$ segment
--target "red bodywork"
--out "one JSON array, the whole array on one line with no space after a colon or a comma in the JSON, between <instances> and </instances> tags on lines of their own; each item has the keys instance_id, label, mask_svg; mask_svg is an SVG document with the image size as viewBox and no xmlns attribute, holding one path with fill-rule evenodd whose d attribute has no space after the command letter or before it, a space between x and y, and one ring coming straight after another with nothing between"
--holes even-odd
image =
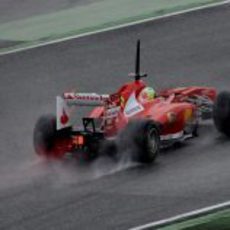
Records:
<instances>
[{"instance_id":1,"label":"red bodywork","mask_svg":"<svg viewBox=\"0 0 230 230\"><path fill-rule=\"evenodd\" d=\"M130 120L139 119L151 119L159 125L160 138L164 141L165 140L170 141L176 138L182 138L185 133L185 130L188 124L197 124L204 111L212 113L212 105L216 97L216 89L209 87L195 87L197 86L176 88L165 90L158 93L156 98L147 102L141 102L139 99L139 94L147 85L141 80L136 80L122 86L118 91L104 98L103 104L94 108L90 113L88 117L97 120L101 120L100 132L102 132L104 137L108 138L116 136L128 123ZM84 137L83 140L80 133L73 135L69 138L58 142L55 151L55 157L61 158L66 152L70 152L77 148L84 145ZM65 115L65 121L68 121L69 119L63 106L63 112L62 116L58 118L62 123ZM64 95L64 100L72 99L72 93L66 93L66 98ZM88 98L94 100L94 94ZM130 104L132 108L129 111Z\"/></svg>"},{"instance_id":2,"label":"red bodywork","mask_svg":"<svg viewBox=\"0 0 230 230\"><path fill-rule=\"evenodd\" d=\"M125 127L130 120L135 119L143 119L145 118L153 120L161 125L160 134L165 135L174 134L183 131L187 123L192 120L198 119L198 111L202 105L196 104L196 100L200 97L209 100L211 104L215 100L216 94L216 89L209 87L189 87L177 88L166 90L159 92L158 96L153 100L148 102L142 103L138 100L138 96L142 89L146 87L145 83L140 80L126 84L119 89L116 93L111 95L109 100L107 106L114 107L120 107L120 110L117 116L113 118L106 121L104 128L105 132L107 136L111 136L116 135L118 131ZM128 100L133 93L139 103L143 106L143 110L137 113L132 116L127 117L124 113L124 109ZM95 118L104 117L106 107L97 107L91 112L90 117ZM191 102L191 99L194 99L194 103Z\"/></svg>"}]
</instances>

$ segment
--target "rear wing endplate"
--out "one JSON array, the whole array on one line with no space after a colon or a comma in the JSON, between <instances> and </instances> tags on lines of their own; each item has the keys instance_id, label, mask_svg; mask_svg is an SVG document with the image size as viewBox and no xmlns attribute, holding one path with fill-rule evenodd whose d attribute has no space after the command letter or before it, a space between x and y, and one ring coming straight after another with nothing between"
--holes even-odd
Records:
<instances>
[{"instance_id":1,"label":"rear wing endplate","mask_svg":"<svg viewBox=\"0 0 230 230\"><path fill-rule=\"evenodd\" d=\"M57 126L57 130L58 130L72 126L71 121L71 114L73 110L73 107L82 106L104 106L109 99L111 97L107 94L86 93L64 93L63 96L57 96L56 99L56 108Z\"/></svg>"}]
</instances>

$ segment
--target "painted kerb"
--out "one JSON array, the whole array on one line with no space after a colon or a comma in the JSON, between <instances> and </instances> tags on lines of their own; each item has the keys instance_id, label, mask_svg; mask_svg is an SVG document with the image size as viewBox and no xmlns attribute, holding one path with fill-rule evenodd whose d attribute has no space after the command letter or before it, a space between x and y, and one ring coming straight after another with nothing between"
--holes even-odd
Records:
<instances>
[{"instance_id":1,"label":"painted kerb","mask_svg":"<svg viewBox=\"0 0 230 230\"><path fill-rule=\"evenodd\" d=\"M170 218L146 224L132 228L129 230L134 230L159 229L173 224L181 222L186 220L190 220L194 218L201 217L201 216L217 212L225 209L230 208L230 201L226 201L228 202L218 204L216 205L201 209L197 210L187 213L175 216L175 217Z\"/></svg>"}]
</instances>

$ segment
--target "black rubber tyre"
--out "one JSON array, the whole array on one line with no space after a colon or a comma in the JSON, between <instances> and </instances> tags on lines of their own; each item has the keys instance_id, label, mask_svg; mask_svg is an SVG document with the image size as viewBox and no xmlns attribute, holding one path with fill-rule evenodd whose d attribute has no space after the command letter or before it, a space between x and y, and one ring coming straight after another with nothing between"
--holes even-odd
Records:
<instances>
[{"instance_id":1,"label":"black rubber tyre","mask_svg":"<svg viewBox=\"0 0 230 230\"><path fill-rule=\"evenodd\" d=\"M122 132L120 136L120 144L122 144L122 146L126 146L126 148L133 148L132 151L132 160L142 163L150 163L154 162L159 152L160 146L160 139L159 130L155 122L151 120L137 120L129 122L128 124Z\"/></svg>"},{"instance_id":2,"label":"black rubber tyre","mask_svg":"<svg viewBox=\"0 0 230 230\"><path fill-rule=\"evenodd\" d=\"M33 136L33 141L35 152L39 155L43 156L47 158L61 158L65 155L65 151L66 150L62 149L63 150L57 149L57 144L63 141L63 140L67 140L70 138L71 128L66 128L59 131L57 131L56 126L56 116L52 115L43 115L43 116L39 118L35 126Z\"/></svg>"},{"instance_id":3,"label":"black rubber tyre","mask_svg":"<svg viewBox=\"0 0 230 230\"><path fill-rule=\"evenodd\" d=\"M228 136L230 136L230 92L224 91L217 96L215 103L214 101L213 114L214 123L217 129L221 132Z\"/></svg>"},{"instance_id":4,"label":"black rubber tyre","mask_svg":"<svg viewBox=\"0 0 230 230\"><path fill-rule=\"evenodd\" d=\"M57 136L56 125L56 117L53 115L45 115L41 117L40 117L37 122L34 129L33 138L34 148L37 154L40 155L50 157L53 155L53 150Z\"/></svg>"}]
</instances>

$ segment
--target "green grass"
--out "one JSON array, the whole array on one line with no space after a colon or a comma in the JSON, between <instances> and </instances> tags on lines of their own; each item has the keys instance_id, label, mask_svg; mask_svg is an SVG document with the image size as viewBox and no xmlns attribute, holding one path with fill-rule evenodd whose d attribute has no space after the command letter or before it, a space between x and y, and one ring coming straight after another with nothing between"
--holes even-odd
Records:
<instances>
[{"instance_id":1,"label":"green grass","mask_svg":"<svg viewBox=\"0 0 230 230\"><path fill-rule=\"evenodd\" d=\"M20 42L20 45L0 49L0 53L12 49L26 47L70 36L82 34L108 28L114 26L118 26L123 24L158 16L194 7L216 2L220 2L224 0L114 0L106 0L97 2L84 6L80 6L69 9L63 10L53 13L31 17L26 19L0 24L0 40Z\"/></svg>"},{"instance_id":2,"label":"green grass","mask_svg":"<svg viewBox=\"0 0 230 230\"><path fill-rule=\"evenodd\" d=\"M228 210L219 211L215 213L209 214L195 218L190 219L186 220L162 227L157 228L157 229L162 230L230 230L230 209L226 209Z\"/></svg>"}]
</instances>

